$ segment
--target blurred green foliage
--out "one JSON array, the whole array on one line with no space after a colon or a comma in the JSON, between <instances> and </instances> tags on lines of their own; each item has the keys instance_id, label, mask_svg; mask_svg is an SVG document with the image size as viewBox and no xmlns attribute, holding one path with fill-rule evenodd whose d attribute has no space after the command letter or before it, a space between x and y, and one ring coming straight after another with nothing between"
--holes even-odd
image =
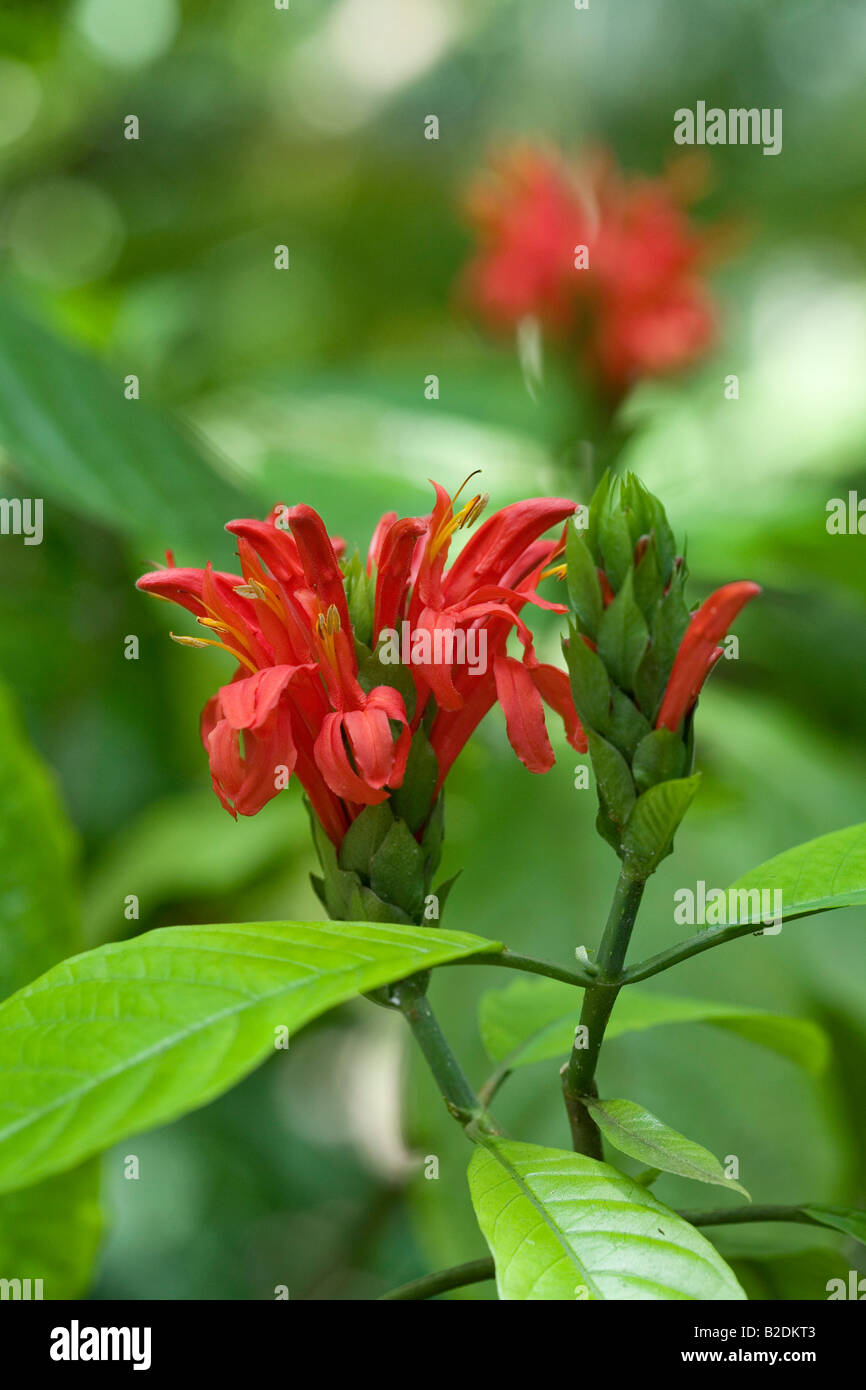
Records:
<instances>
[{"instance_id":1,"label":"blurred green foliage","mask_svg":"<svg viewBox=\"0 0 866 1390\"><path fill-rule=\"evenodd\" d=\"M865 817L866 581L860 538L826 535L825 501L866 485L866 176L863 8L851 0L639 0L582 11L521 0L295 0L287 13L250 0L9 0L0 17L0 180L3 186L0 435L4 495L45 497L45 543L0 542L0 671L20 702L31 741L54 770L81 842L87 940L166 923L318 915L307 875L314 862L295 791L237 827L210 796L197 712L228 670L220 653L182 651L167 641L167 611L134 593L134 577L173 546L179 563L226 562L232 551L220 522L284 499L318 506L332 528L363 547L381 510L425 510L432 475L453 489L478 466L494 502L574 487L562 449L581 435L582 394L569 369L548 359L542 391L532 399L510 345L490 345L466 317L455 289L469 241L459 213L463 187L497 142L517 135L610 145L627 168L657 173L673 155L673 109L697 102L784 108L784 153L770 160L751 147L711 150L702 219L734 226L738 251L713 277L723 319L718 349L688 379L640 389L629 404L628 464L663 498L678 537L687 534L694 599L728 578L755 578L766 591L740 620L741 659L722 663L700 704L697 742L702 792L648 891L635 948L648 955L673 941L672 891L699 878L720 886L787 846ZM134 1141L142 1178L125 1181L120 1151L104 1161L111 1231L95 1287L96 1297L269 1298L284 1283L293 1297L366 1298L431 1266L484 1254L465 1185L469 1149L408 1050L397 1021L362 1001L318 1023L231 1095L177 1125ZM683 1026L611 1040L600 1075L606 1093L632 1097L720 1155L734 1154L755 1201L865 1203L866 913L854 910L785 926L779 938L749 938L687 963L661 989L815 1018L833 1039L833 1061L820 1085L782 1058L710 1029ZM574 754L560 739L556 769L534 779L517 764L493 715L449 778L445 874L465 869L449 905L449 924L567 964L576 945L595 946L615 875L615 857L593 834L593 796L573 789ZM816 1297L860 1258L842 1237L801 1227L749 1227L714 1234L755 1296ZM511 1133L541 1144L567 1141L555 1065L514 1076L496 1107ZM474 1080L488 1069L477 1034L476 998L497 979L483 967L439 971L431 997ZM410 1065L408 1154L394 1097L405 1065ZM698 1205L690 1185L669 1177L657 1185L663 1201ZM556 660L558 625L547 618L539 647ZM424 116L440 116L439 142L423 140ZM290 246L291 270L274 271L275 245ZM440 400L424 400L427 374L440 375ZM140 921L123 917L128 893L140 896ZM439 1156L439 1180L424 1178L423 1155ZM123 398L128 374L139 376L141 401ZM728 373L740 376L740 400L723 397ZM122 138L128 114L139 116L140 139ZM123 659L127 635L139 636L140 659ZM60 917L70 890L51 883Z\"/></svg>"}]
</instances>

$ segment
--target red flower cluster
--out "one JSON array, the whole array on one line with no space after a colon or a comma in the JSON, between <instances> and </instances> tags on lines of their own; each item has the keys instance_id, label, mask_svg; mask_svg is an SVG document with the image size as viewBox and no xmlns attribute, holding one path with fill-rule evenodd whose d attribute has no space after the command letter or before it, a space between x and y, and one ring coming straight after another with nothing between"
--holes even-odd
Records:
<instances>
[{"instance_id":1,"label":"red flower cluster","mask_svg":"<svg viewBox=\"0 0 866 1390\"><path fill-rule=\"evenodd\" d=\"M558 152L521 146L499 158L491 173L470 192L468 207L480 247L466 274L467 297L486 324L494 330L511 330L526 316L536 317L552 335L574 350L583 366L612 394L618 397L639 377L659 375L689 364L707 348L713 333L714 313L698 272L707 244L686 216L673 179L627 179L607 156L596 156L573 167ZM587 247L587 268L575 268L576 254L579 247Z\"/></svg>"},{"instance_id":2,"label":"red flower cluster","mask_svg":"<svg viewBox=\"0 0 866 1390\"><path fill-rule=\"evenodd\" d=\"M280 788L275 774L281 767L297 775L330 839L337 845L362 807L382 801L402 783L411 741L423 717L438 764L439 786L468 737L498 698L505 712L509 739L524 764L533 772L547 771L553 761L541 700L562 716L569 741L582 752L586 747L564 671L537 661L530 631L519 615L526 602L564 613L536 593L543 570L562 552L563 539L542 539L546 531L565 522L575 508L570 500L542 498L513 504L494 514L475 532L448 571L445 566L453 533L478 519L487 498L475 497L458 511L444 488L434 484L436 499L430 516L399 519L391 512L377 524L365 569L374 590L372 647L383 632L407 623L411 649L417 633L427 633L426 659L409 665L417 697L410 721L402 695L390 683L362 689L339 542L331 539L319 515L308 506L276 507L267 521L237 520L226 527L237 539L242 576L203 569L166 568L142 576L137 587L180 604L217 635L214 639L176 638L184 644L221 646L240 663L234 677L205 705L201 730L216 793L230 814L254 815ZM432 658L434 635L465 633L483 629L487 657L483 670ZM513 628L523 645L522 660L507 655L506 643Z\"/></svg>"}]
</instances>

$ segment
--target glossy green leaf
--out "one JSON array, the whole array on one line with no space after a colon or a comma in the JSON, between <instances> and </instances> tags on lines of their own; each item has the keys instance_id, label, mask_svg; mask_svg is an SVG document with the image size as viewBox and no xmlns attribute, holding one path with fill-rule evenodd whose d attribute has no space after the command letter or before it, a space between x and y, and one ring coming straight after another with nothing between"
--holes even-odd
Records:
<instances>
[{"instance_id":1,"label":"glossy green leaf","mask_svg":"<svg viewBox=\"0 0 866 1390\"><path fill-rule=\"evenodd\" d=\"M476 1150L469 1168L470 1189L478 1222L494 1257L499 1298L506 1300L739 1300L745 1297L739 1283L714 1247L697 1230L662 1204L651 1192L608 1165L579 1154L504 1140L491 1140Z\"/></svg>"},{"instance_id":2,"label":"glossy green leaf","mask_svg":"<svg viewBox=\"0 0 866 1390\"><path fill-rule=\"evenodd\" d=\"M780 891L782 896L782 920L845 906L866 904L866 822L821 836L787 851L756 867L737 880L729 891ZM740 920L760 922L760 914L758 910Z\"/></svg>"},{"instance_id":3,"label":"glossy green leaf","mask_svg":"<svg viewBox=\"0 0 866 1390\"><path fill-rule=\"evenodd\" d=\"M147 400L149 383L142 381L140 400L125 400L123 373L110 377L102 367L31 319L16 303L4 296L0 313L0 444L8 450L37 495L46 495L76 515L86 515L135 537L156 538L162 543L199 542L213 550L215 543L230 548L220 534L227 518L249 514L250 503L230 481L216 472L192 438L152 409Z\"/></svg>"},{"instance_id":4,"label":"glossy green leaf","mask_svg":"<svg viewBox=\"0 0 866 1390\"><path fill-rule=\"evenodd\" d=\"M605 1035L608 1039L655 1026L701 1022L736 1033L750 1041L782 1055L816 1076L824 1069L829 1054L826 1034L813 1022L734 1005L667 996L630 985L620 992ZM566 1056L571 1048L583 992L559 981L544 979L517 979L506 987L486 991L479 1002L479 1023L484 1046L493 1060L515 1067Z\"/></svg>"},{"instance_id":5,"label":"glossy green leaf","mask_svg":"<svg viewBox=\"0 0 866 1390\"><path fill-rule=\"evenodd\" d=\"M721 1163L710 1151L667 1126L653 1114L634 1102L623 1099L588 1099L585 1104L605 1138L620 1152L661 1171L732 1189L748 1198L749 1194L741 1184L725 1176Z\"/></svg>"},{"instance_id":6,"label":"glossy green leaf","mask_svg":"<svg viewBox=\"0 0 866 1390\"><path fill-rule=\"evenodd\" d=\"M274 1048L275 1028L295 1032L311 1019L356 994L467 954L500 949L494 943L461 933L363 922L287 923L162 928L132 940L105 946L60 964L0 1006L0 1191L12 1190L69 1167L124 1136L164 1123L218 1096L264 1059Z\"/></svg>"}]
</instances>

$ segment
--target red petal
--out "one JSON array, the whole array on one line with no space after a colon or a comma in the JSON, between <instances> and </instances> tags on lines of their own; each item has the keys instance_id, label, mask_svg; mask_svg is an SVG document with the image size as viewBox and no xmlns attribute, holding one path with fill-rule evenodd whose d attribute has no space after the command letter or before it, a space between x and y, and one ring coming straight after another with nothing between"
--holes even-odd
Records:
<instances>
[{"instance_id":1,"label":"red petal","mask_svg":"<svg viewBox=\"0 0 866 1390\"><path fill-rule=\"evenodd\" d=\"M342 735L344 714L332 713L324 719L314 746L315 760L331 790L345 799L363 804L376 804L386 799L386 792L370 787L351 767Z\"/></svg>"},{"instance_id":2,"label":"red petal","mask_svg":"<svg viewBox=\"0 0 866 1390\"><path fill-rule=\"evenodd\" d=\"M266 668L247 678L232 683L221 688L219 696L223 716L233 729L254 731L260 729L276 707L284 689L298 672L316 670L312 665L296 666L282 665Z\"/></svg>"},{"instance_id":3,"label":"red petal","mask_svg":"<svg viewBox=\"0 0 866 1390\"><path fill-rule=\"evenodd\" d=\"M566 672L549 664L528 665L533 681L546 704L562 718L568 742L579 752L586 753L588 745L574 705L569 678Z\"/></svg>"},{"instance_id":4,"label":"red petal","mask_svg":"<svg viewBox=\"0 0 866 1390\"><path fill-rule=\"evenodd\" d=\"M523 663L508 657L498 657L494 664L497 697L505 712L507 733L512 747L520 760L531 772L540 773L550 770L555 760L546 731L542 701L529 670Z\"/></svg>"},{"instance_id":5,"label":"red petal","mask_svg":"<svg viewBox=\"0 0 866 1390\"><path fill-rule=\"evenodd\" d=\"M712 594L693 615L676 656L655 725L676 732L685 716L694 704L715 658L717 644L745 604L762 590L758 585L747 581L737 581L723 586Z\"/></svg>"},{"instance_id":6,"label":"red petal","mask_svg":"<svg viewBox=\"0 0 866 1390\"><path fill-rule=\"evenodd\" d=\"M322 519L314 509L304 504L290 508L288 515L289 524L299 552L307 584L317 595L323 614L333 604L339 613L343 631L350 634L351 628L342 576L334 549Z\"/></svg>"}]
</instances>

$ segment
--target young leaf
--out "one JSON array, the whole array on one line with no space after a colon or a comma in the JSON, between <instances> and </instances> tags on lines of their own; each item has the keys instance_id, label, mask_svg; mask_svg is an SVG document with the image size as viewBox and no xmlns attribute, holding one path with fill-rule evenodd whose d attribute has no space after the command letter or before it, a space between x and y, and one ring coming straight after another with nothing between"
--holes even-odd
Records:
<instances>
[{"instance_id":1,"label":"young leaf","mask_svg":"<svg viewBox=\"0 0 866 1390\"><path fill-rule=\"evenodd\" d=\"M671 780L656 784L640 795L635 802L624 831L622 843L625 858L630 859L638 866L643 874L650 874L671 850L673 837L682 819L696 794L700 779L700 773L688 778Z\"/></svg>"},{"instance_id":2,"label":"young leaf","mask_svg":"<svg viewBox=\"0 0 866 1390\"><path fill-rule=\"evenodd\" d=\"M586 1099L586 1106L604 1136L618 1151L652 1167L684 1177L729 1188L749 1198L749 1194L741 1184L725 1176L721 1163L711 1152L667 1126L655 1116L636 1103L622 1099L599 1100Z\"/></svg>"},{"instance_id":3,"label":"young leaf","mask_svg":"<svg viewBox=\"0 0 866 1390\"><path fill-rule=\"evenodd\" d=\"M653 1027L699 1022L726 1030L787 1058L813 1075L820 1075L827 1063L830 1048L826 1034L813 1022L734 1005L667 996L631 985L620 992L605 1035L609 1039ZM566 1056L571 1047L583 992L553 979L517 979L505 987L485 991L479 1003L479 1026L485 1049L496 1063L507 1059L511 1068Z\"/></svg>"},{"instance_id":4,"label":"young leaf","mask_svg":"<svg viewBox=\"0 0 866 1390\"><path fill-rule=\"evenodd\" d=\"M477 1219L494 1257L500 1300L597 1300L744 1299L744 1292L717 1250L694 1228L660 1202L652 1193L610 1166L580 1154L492 1138L476 1150L469 1167L469 1184Z\"/></svg>"},{"instance_id":5,"label":"young leaf","mask_svg":"<svg viewBox=\"0 0 866 1390\"><path fill-rule=\"evenodd\" d=\"M354 995L474 952L502 949L494 943L463 933L367 922L274 923L162 928L122 943L105 946L62 963L0 1005L0 1191L13 1190L70 1167L121 1138L168 1121L215 1098L259 1064L273 1050L276 1027L298 1031L306 1022Z\"/></svg>"}]
</instances>

